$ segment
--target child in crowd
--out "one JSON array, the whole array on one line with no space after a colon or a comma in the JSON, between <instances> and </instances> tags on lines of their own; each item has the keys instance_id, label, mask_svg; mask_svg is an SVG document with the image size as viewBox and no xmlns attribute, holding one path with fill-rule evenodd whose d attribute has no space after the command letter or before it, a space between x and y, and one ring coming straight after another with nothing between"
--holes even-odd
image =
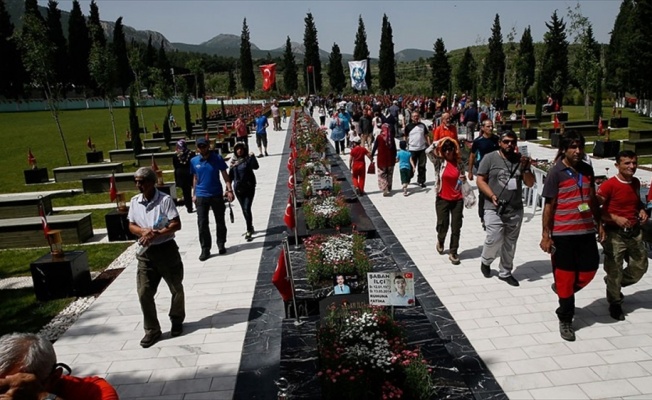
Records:
<instances>
[{"instance_id":1,"label":"child in crowd","mask_svg":"<svg viewBox=\"0 0 652 400\"><path fill-rule=\"evenodd\" d=\"M414 173L413 172L416 167L409 151L407 151L407 143L405 140L401 140L399 144L399 150L397 154L396 162L399 163L400 176L403 189L403 195L408 197L408 190L407 188Z\"/></svg>"},{"instance_id":2,"label":"child in crowd","mask_svg":"<svg viewBox=\"0 0 652 400\"><path fill-rule=\"evenodd\" d=\"M349 166L351 171L353 184L356 195L361 196L365 194L364 190L366 174L366 166L365 157L371 159L372 161L371 154L367 148L359 144L361 140L359 136L356 136L351 139L352 148L350 153Z\"/></svg>"}]
</instances>

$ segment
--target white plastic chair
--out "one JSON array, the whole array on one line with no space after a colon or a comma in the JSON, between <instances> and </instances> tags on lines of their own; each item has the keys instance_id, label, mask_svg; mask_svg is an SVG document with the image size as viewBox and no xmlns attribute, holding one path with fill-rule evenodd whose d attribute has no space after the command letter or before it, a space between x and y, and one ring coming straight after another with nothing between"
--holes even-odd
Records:
<instances>
[{"instance_id":1,"label":"white plastic chair","mask_svg":"<svg viewBox=\"0 0 652 400\"><path fill-rule=\"evenodd\" d=\"M543 209L543 202L542 195L543 191L544 181L546 173L542 170L533 166L532 170L535 176L535 183L532 188L532 193L529 206L532 207L532 215L534 216L538 207L542 207L540 208Z\"/></svg>"}]
</instances>

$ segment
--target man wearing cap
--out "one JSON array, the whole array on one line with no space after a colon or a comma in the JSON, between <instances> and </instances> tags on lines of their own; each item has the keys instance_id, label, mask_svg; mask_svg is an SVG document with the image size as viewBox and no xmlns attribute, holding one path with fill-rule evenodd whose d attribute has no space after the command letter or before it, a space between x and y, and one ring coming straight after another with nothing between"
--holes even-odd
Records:
<instances>
[{"instance_id":1,"label":"man wearing cap","mask_svg":"<svg viewBox=\"0 0 652 400\"><path fill-rule=\"evenodd\" d=\"M213 210L216 223L216 229L217 243L219 254L226 254L225 246L227 231L224 217L225 213L224 194L220 176L221 174L226 186L226 197L229 202L233 201L234 197L230 179L227 170L227 165L222 157L209 149L208 142L205 138L198 138L196 143L200 154L191 159L191 172L193 176L193 200L196 205L200 244L202 249L199 259L203 262L210 257L210 251L212 244L208 215L209 209Z\"/></svg>"},{"instance_id":2,"label":"man wearing cap","mask_svg":"<svg viewBox=\"0 0 652 400\"><path fill-rule=\"evenodd\" d=\"M477 185L481 193L485 196L484 213L484 220L486 228L486 237L481 256L481 272L486 279L491 277L491 263L500 256L499 273L499 279L513 286L519 286L519 282L512 276L514 256L523 218L522 183L529 187L533 186L535 179L530 168L530 158L522 156L515 151L517 144L517 135L512 131L504 131L501 137L499 151L495 151L488 154L481 160L477 173Z\"/></svg>"},{"instance_id":3,"label":"man wearing cap","mask_svg":"<svg viewBox=\"0 0 652 400\"><path fill-rule=\"evenodd\" d=\"M185 300L183 284L183 263L175 239L175 232L181 229L181 221L174 202L170 196L156 189L156 175L150 167L142 167L135 172L134 177L137 187L141 193L131 199L128 216L130 232L139 237L139 249L136 257L138 261L137 274L137 290L143 317L143 326L145 333L139 344L144 348L150 347L158 341L161 336L161 329L157 315L155 300L157 289L161 279L165 281L172 295L169 317L172 325L170 333L172 337L182 335L185 313Z\"/></svg>"},{"instance_id":4,"label":"man wearing cap","mask_svg":"<svg viewBox=\"0 0 652 400\"><path fill-rule=\"evenodd\" d=\"M262 114L260 109L257 109L256 112L255 124L256 130L256 143L258 147L259 151L259 157L263 157L263 151L265 156L268 156L267 149L268 142L267 139L267 133L266 129L268 126L268 120L266 116Z\"/></svg>"}]
</instances>

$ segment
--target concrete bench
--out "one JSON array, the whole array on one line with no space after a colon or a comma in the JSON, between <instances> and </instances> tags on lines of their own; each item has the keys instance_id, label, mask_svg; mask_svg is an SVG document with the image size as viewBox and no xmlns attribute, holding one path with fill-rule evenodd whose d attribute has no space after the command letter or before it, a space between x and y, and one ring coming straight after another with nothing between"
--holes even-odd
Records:
<instances>
[{"instance_id":1,"label":"concrete bench","mask_svg":"<svg viewBox=\"0 0 652 400\"><path fill-rule=\"evenodd\" d=\"M82 178L83 193L108 193L110 190L110 180L111 174L99 174L97 175L90 175ZM134 179L134 173L127 172L129 173L119 173L115 174L116 187L118 192L131 191L136 190Z\"/></svg>"},{"instance_id":2,"label":"concrete bench","mask_svg":"<svg viewBox=\"0 0 652 400\"><path fill-rule=\"evenodd\" d=\"M39 216L39 202L43 204L44 213L48 215L52 213L52 204L50 194L41 194L38 192L31 193L22 193L0 196L0 219L6 219L28 217L35 217Z\"/></svg>"},{"instance_id":3,"label":"concrete bench","mask_svg":"<svg viewBox=\"0 0 652 400\"><path fill-rule=\"evenodd\" d=\"M593 121L591 120L577 120L575 121L569 121L563 122L563 126L567 129L571 129L578 126L583 126L594 125Z\"/></svg>"},{"instance_id":4,"label":"concrete bench","mask_svg":"<svg viewBox=\"0 0 652 400\"><path fill-rule=\"evenodd\" d=\"M138 166L147 166L151 165L152 157L156 162L158 166L162 165L169 166L173 165L172 159L176 153L174 152L162 152L158 153L143 153L136 156L136 159Z\"/></svg>"},{"instance_id":5,"label":"concrete bench","mask_svg":"<svg viewBox=\"0 0 652 400\"><path fill-rule=\"evenodd\" d=\"M25 217L21 218L4 219L0 220L0 249L32 247L43 247L48 245L43 233L41 219L38 217ZM58 229L62 231L63 244L76 244L83 243L94 236L91 218L91 213L83 213L81 214L51 215L46 218L51 229Z\"/></svg>"},{"instance_id":6,"label":"concrete bench","mask_svg":"<svg viewBox=\"0 0 652 400\"><path fill-rule=\"evenodd\" d=\"M623 141L622 150L627 150L634 151L638 156L645 155L652 155L652 139L642 139L638 140L629 140Z\"/></svg>"},{"instance_id":7,"label":"concrete bench","mask_svg":"<svg viewBox=\"0 0 652 400\"><path fill-rule=\"evenodd\" d=\"M143 146L146 147L164 147L168 146L168 142L163 138L156 138L154 139L144 139L143 142ZM171 141L176 144L176 140L177 141L181 139L186 139L186 137L184 136L171 136Z\"/></svg>"},{"instance_id":8,"label":"concrete bench","mask_svg":"<svg viewBox=\"0 0 652 400\"><path fill-rule=\"evenodd\" d=\"M631 141L647 139L652 139L652 130L629 130L629 140Z\"/></svg>"},{"instance_id":9,"label":"concrete bench","mask_svg":"<svg viewBox=\"0 0 652 400\"><path fill-rule=\"evenodd\" d=\"M62 167L58 167L53 170L55 182L62 182L77 181L89 175L110 173L112 172L119 173L123 172L123 167L122 163L115 163L111 162L109 163L101 163L85 165Z\"/></svg>"},{"instance_id":10,"label":"concrete bench","mask_svg":"<svg viewBox=\"0 0 652 400\"><path fill-rule=\"evenodd\" d=\"M109 156L112 162L121 162L125 161L130 162L134 162L135 160L133 149L120 149L118 150L113 150L109 151ZM144 153L157 153L161 151L161 147L146 147L142 149Z\"/></svg>"}]
</instances>

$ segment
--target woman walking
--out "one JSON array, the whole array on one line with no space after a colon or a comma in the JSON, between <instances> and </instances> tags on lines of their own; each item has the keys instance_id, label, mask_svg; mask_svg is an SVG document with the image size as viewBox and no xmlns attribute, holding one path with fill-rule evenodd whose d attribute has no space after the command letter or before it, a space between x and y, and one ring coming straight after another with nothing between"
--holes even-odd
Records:
<instances>
[{"instance_id":1,"label":"woman walking","mask_svg":"<svg viewBox=\"0 0 652 400\"><path fill-rule=\"evenodd\" d=\"M383 191L383 197L391 196L394 167L396 162L397 151L394 139L391 136L389 124L382 124L380 134L374 142L373 149L371 153L371 158L373 161L376 151L378 156L376 164L377 169L378 185L379 189Z\"/></svg>"},{"instance_id":2,"label":"woman walking","mask_svg":"<svg viewBox=\"0 0 652 400\"><path fill-rule=\"evenodd\" d=\"M449 259L453 265L460 265L458 251L463 218L464 198L461 187L466 178L463 171L459 146L455 140L447 137L440 140L435 150L435 155L438 159L435 165L435 182L437 225L436 224L437 240L436 251L442 255L444 251L444 243L450 224L451 228Z\"/></svg>"},{"instance_id":3,"label":"woman walking","mask_svg":"<svg viewBox=\"0 0 652 400\"><path fill-rule=\"evenodd\" d=\"M371 155L368 149L360 145L361 140L359 136L356 136L351 139L352 147L349 160L349 167L351 171L354 189L357 195L360 196L364 195L364 190L366 175L366 169L365 156L371 160Z\"/></svg>"},{"instance_id":4,"label":"woman walking","mask_svg":"<svg viewBox=\"0 0 652 400\"><path fill-rule=\"evenodd\" d=\"M175 182L177 186L182 189L184 204L189 214L193 212L192 189L193 178L190 171L190 159L196 155L188 149L185 140L183 138L176 143L176 153L173 157L173 161Z\"/></svg>"},{"instance_id":5,"label":"woman walking","mask_svg":"<svg viewBox=\"0 0 652 400\"><path fill-rule=\"evenodd\" d=\"M256 178L253 171L259 168L259 164L253 152L247 154L247 148L244 143L238 142L234 148L234 157L231 163L229 174L230 179L234 186L235 195L241 207L246 223L246 230L245 239L251 242L254 231L253 223L252 205L255 194Z\"/></svg>"}]
</instances>

